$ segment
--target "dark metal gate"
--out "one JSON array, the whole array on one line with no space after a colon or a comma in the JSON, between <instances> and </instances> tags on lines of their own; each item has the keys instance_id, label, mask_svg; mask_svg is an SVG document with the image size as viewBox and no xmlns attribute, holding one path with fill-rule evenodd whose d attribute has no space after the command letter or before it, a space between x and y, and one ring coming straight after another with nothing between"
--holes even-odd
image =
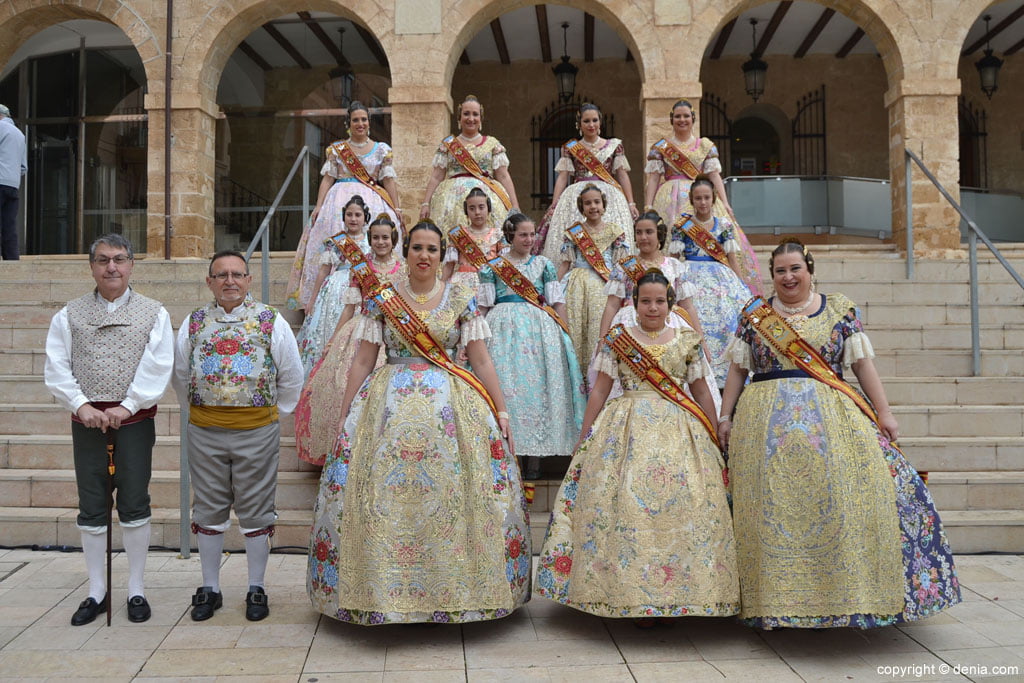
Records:
<instances>
[{"instance_id":1,"label":"dark metal gate","mask_svg":"<svg viewBox=\"0 0 1024 683\"><path fill-rule=\"evenodd\" d=\"M702 137L707 137L717 146L722 167L722 177L734 174L731 164L732 122L727 116L726 105L721 98L711 93L707 93L700 99L698 125Z\"/></svg>"},{"instance_id":2,"label":"dark metal gate","mask_svg":"<svg viewBox=\"0 0 1024 683\"><path fill-rule=\"evenodd\" d=\"M795 175L827 175L827 150L825 84L808 93L797 101L797 112L792 121L792 135L794 170Z\"/></svg>"},{"instance_id":3,"label":"dark metal gate","mask_svg":"<svg viewBox=\"0 0 1024 683\"><path fill-rule=\"evenodd\" d=\"M961 95L958 100L960 168L960 185L964 187L987 188L987 129L986 112L973 104Z\"/></svg>"}]
</instances>

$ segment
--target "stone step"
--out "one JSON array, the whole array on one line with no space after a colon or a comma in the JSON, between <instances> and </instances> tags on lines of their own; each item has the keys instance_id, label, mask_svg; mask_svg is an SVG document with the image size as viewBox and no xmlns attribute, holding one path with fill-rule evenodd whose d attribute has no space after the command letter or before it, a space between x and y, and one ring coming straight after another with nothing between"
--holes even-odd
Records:
<instances>
[{"instance_id":1,"label":"stone step","mask_svg":"<svg viewBox=\"0 0 1024 683\"><path fill-rule=\"evenodd\" d=\"M890 403L897 406L906 404L933 405L968 405L977 404L1000 405L1016 405L1021 403L1024 396L1024 377L906 377L884 376L883 381L886 393Z\"/></svg>"},{"instance_id":2,"label":"stone step","mask_svg":"<svg viewBox=\"0 0 1024 683\"><path fill-rule=\"evenodd\" d=\"M858 302L863 323L870 335L872 329L905 326L929 326L940 327L947 324L962 325L970 325L970 309L964 298L945 303L925 303L921 304L907 303L871 302L864 303ZM1020 302L986 304L979 309L979 323L985 325L1024 324L1024 306Z\"/></svg>"},{"instance_id":3,"label":"stone step","mask_svg":"<svg viewBox=\"0 0 1024 683\"><path fill-rule=\"evenodd\" d=\"M992 552L1024 553L1024 512L1009 510L940 510L945 530L954 552L960 554ZM78 547L81 541L75 522L77 509L53 507L46 508L0 507L0 525L5 529L5 543L12 545L64 545ZM275 548L292 547L307 548L312 515L310 510L281 510L276 525L276 532L271 542ZM177 509L153 508L151 545L178 548L180 536L180 517ZM539 552L548 522L546 515L532 515L530 521L533 550ZM225 547L231 549L244 548L244 542L238 531L237 519L233 519L233 526L226 534ZM122 547L119 525L114 523L112 545ZM194 553L196 544L193 536L191 543Z\"/></svg>"}]
</instances>

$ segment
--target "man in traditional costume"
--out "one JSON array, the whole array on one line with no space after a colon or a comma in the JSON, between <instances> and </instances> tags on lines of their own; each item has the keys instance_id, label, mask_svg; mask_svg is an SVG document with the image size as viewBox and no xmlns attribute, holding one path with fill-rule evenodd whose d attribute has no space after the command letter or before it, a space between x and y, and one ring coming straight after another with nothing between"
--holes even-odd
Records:
<instances>
[{"instance_id":1,"label":"man in traditional costume","mask_svg":"<svg viewBox=\"0 0 1024 683\"><path fill-rule=\"evenodd\" d=\"M156 404L167 388L173 365L173 332L168 314L161 304L136 292L128 286L134 263L132 244L121 235L109 234L98 238L90 247L89 258L96 290L71 301L52 318L46 342L45 383L58 402L71 411L73 454L79 501L78 523L89 579L89 595L70 619L73 626L88 624L108 608L104 557L108 540L112 490L116 490L116 506L129 568L127 616L131 622L145 622L152 614L144 593L144 569L149 546L151 509L149 491L155 430Z\"/></svg>"},{"instance_id":2,"label":"man in traditional costume","mask_svg":"<svg viewBox=\"0 0 1024 683\"><path fill-rule=\"evenodd\" d=\"M181 401L188 403L189 419L187 430L189 467L193 488L192 529L197 538L204 583L192 598L191 618L196 621L208 620L223 604L218 575L226 530L230 527L230 509L234 507L245 542L248 567L247 620L258 621L268 617L269 609L264 580L276 515L275 502L280 437L279 414L292 412L297 404L304 377L297 345L290 326L276 310L247 296L251 279L244 256L236 251L222 251L212 256L206 281L216 300L192 312L180 328L175 347L174 387Z\"/></svg>"}]
</instances>

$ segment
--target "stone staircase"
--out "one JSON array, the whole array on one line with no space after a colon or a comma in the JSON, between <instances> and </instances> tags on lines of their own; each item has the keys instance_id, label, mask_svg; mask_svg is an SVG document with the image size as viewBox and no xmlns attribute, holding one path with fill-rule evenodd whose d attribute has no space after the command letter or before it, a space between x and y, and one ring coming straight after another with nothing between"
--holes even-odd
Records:
<instances>
[{"instance_id":1,"label":"stone staircase","mask_svg":"<svg viewBox=\"0 0 1024 683\"><path fill-rule=\"evenodd\" d=\"M918 261L914 282L904 279L904 263L890 245L815 247L821 291L843 291L861 306L864 322L878 354L876 363L904 435L900 443L917 469L930 471L930 486L956 552L1024 551L1024 294L993 258L980 262L982 377L970 377L971 351L966 261ZM63 303L93 286L82 258L52 257L0 263L0 283L9 296L0 305L0 545L79 545L68 416L53 400L42 383L43 347L50 318ZM152 489L154 512L153 545L179 547L179 444L180 410L170 389L159 406ZM291 417L282 420L282 445L277 503L281 517L274 544L305 547L318 473L296 458ZM138 291L165 302L176 328L194 306L210 297L204 283L205 261L182 259L169 262L139 260L131 280ZM539 545L559 483L557 479L537 481L532 524ZM272 301L281 302L291 255L280 254L271 261ZM1005 252L1019 272L1024 272L1024 247L1010 247ZM242 541L233 528L227 547L241 548ZM259 263L255 263L253 290L258 294Z\"/></svg>"}]
</instances>

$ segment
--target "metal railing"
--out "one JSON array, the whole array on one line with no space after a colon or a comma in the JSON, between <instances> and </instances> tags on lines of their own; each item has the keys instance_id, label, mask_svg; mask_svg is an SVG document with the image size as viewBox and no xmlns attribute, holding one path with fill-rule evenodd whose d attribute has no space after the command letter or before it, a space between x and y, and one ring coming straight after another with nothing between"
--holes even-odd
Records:
<instances>
[{"instance_id":1,"label":"metal railing","mask_svg":"<svg viewBox=\"0 0 1024 683\"><path fill-rule=\"evenodd\" d=\"M269 303L270 293L269 254L269 226L278 208L300 165L303 169L303 183L302 224L305 225L309 215L309 147L304 145L297 156L288 174L244 254L247 265L259 242L261 250L261 300L265 303ZM187 432L189 421L187 405L182 405L179 434L180 448L179 456L180 462L179 539L180 557L185 558L190 557L190 487Z\"/></svg>"},{"instance_id":2,"label":"metal railing","mask_svg":"<svg viewBox=\"0 0 1024 683\"><path fill-rule=\"evenodd\" d=\"M972 374L977 377L981 372L980 334L977 252L977 241L979 237L1020 287L1024 290L1024 278L1012 267L999 250L923 163L920 158L909 149L905 149L906 244L907 256L906 272L908 281L914 279L913 225L912 204L912 163L917 165L924 175L959 214L966 224L969 256L969 272L972 351Z\"/></svg>"}]
</instances>

